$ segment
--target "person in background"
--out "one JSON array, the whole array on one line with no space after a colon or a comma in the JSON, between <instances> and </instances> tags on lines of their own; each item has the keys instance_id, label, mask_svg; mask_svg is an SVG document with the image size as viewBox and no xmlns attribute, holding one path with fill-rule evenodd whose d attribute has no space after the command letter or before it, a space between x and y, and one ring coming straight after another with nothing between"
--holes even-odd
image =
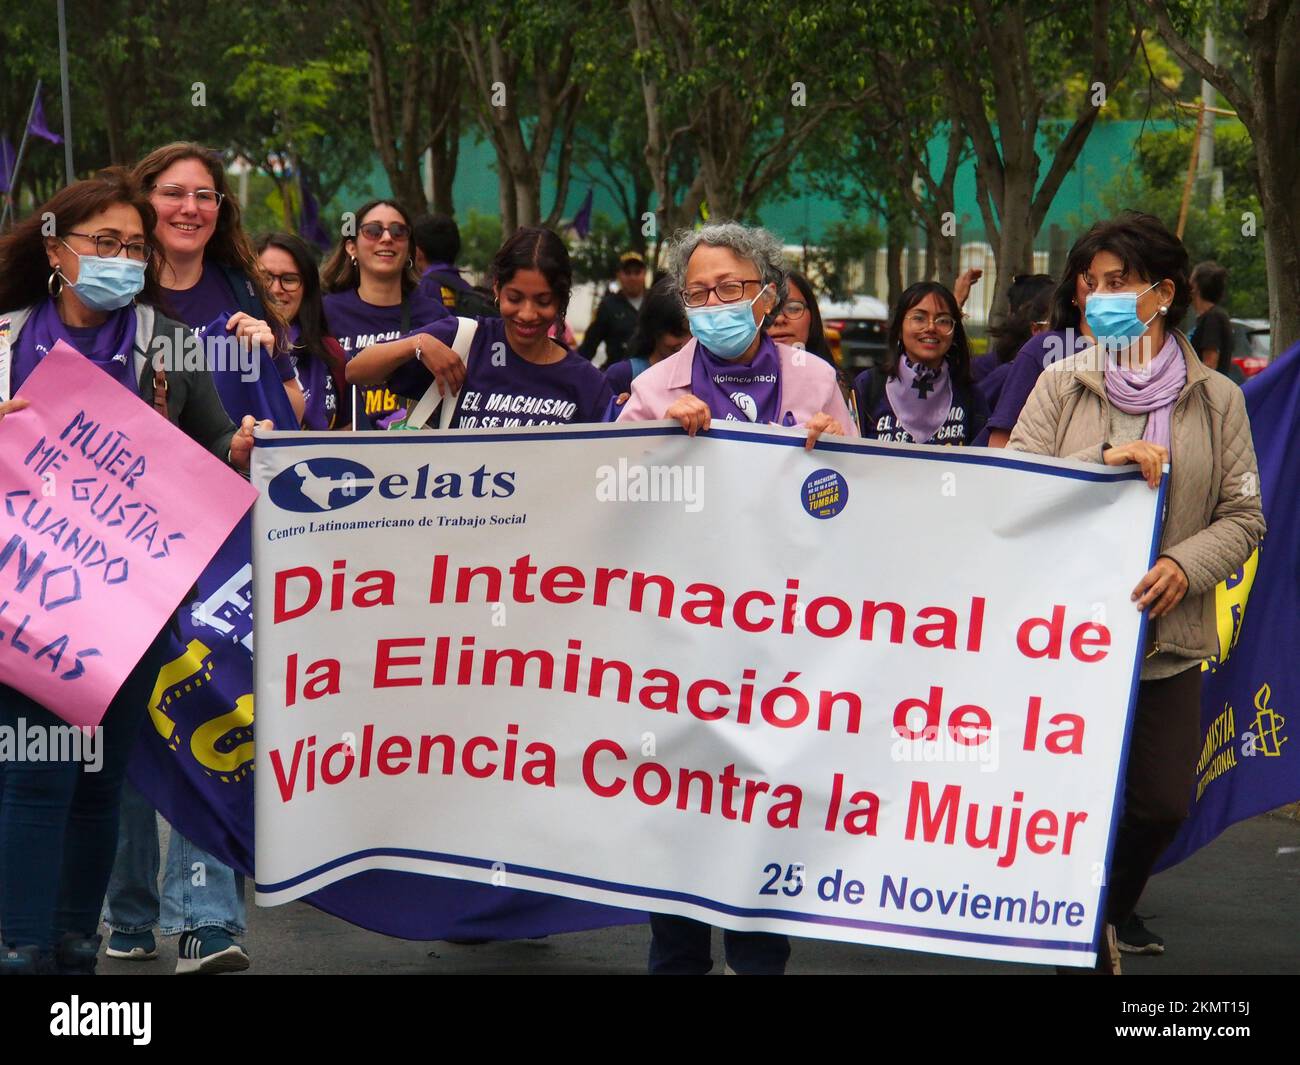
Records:
<instances>
[{"instance_id":1,"label":"person in background","mask_svg":"<svg viewBox=\"0 0 1300 1065\"><path fill-rule=\"evenodd\" d=\"M1061 278L1052 295L1049 328L1032 336L1022 347L1010 364L985 428L975 442L976 446L1005 447L1023 407L1044 368L1092 345L1092 334L1083 313L1089 291L1085 276L1090 258L1081 242L1077 241L1069 252Z\"/></svg>"},{"instance_id":2,"label":"person in background","mask_svg":"<svg viewBox=\"0 0 1300 1065\"><path fill-rule=\"evenodd\" d=\"M461 248L461 238L457 223L449 215L423 215L414 222L413 237L415 270L419 277L418 292L440 303L449 310L455 311L458 294L469 291L471 287L456 264Z\"/></svg>"},{"instance_id":3,"label":"person in background","mask_svg":"<svg viewBox=\"0 0 1300 1065\"><path fill-rule=\"evenodd\" d=\"M1192 272L1190 280L1193 307L1196 317L1189 339L1195 351L1206 366L1231 376L1232 365L1233 336L1231 322L1227 313L1219 306L1226 292L1227 269L1212 261L1197 263Z\"/></svg>"},{"instance_id":4,"label":"person in background","mask_svg":"<svg viewBox=\"0 0 1300 1065\"><path fill-rule=\"evenodd\" d=\"M987 420L987 406L971 381L969 350L958 303L951 291L938 282L926 281L913 284L900 295L888 328L886 357L883 366L869 368L854 380L854 394L863 438L897 442L965 446L971 444Z\"/></svg>"},{"instance_id":5,"label":"person in background","mask_svg":"<svg viewBox=\"0 0 1300 1065\"><path fill-rule=\"evenodd\" d=\"M196 330L207 330L221 321L229 332L263 348L262 371L281 380L295 416L300 421L304 407L303 397L290 360L279 351L282 330L260 276L249 238L242 228L239 200L230 195L219 154L193 142L175 142L152 151L134 167L135 177L147 191L158 218L153 240L161 253L164 306L178 320ZM240 402L241 389L234 373L217 372L213 378L227 409ZM296 428L296 424L276 428Z\"/></svg>"},{"instance_id":6,"label":"person in background","mask_svg":"<svg viewBox=\"0 0 1300 1065\"><path fill-rule=\"evenodd\" d=\"M1218 651L1215 586L1245 563L1265 532L1250 425L1242 391L1224 376L1206 369L1189 343L1171 324L1180 321L1189 303L1188 256L1180 240L1153 216L1127 211L1113 220L1096 223L1076 245L1088 294L1085 313L1096 342L1093 352L1059 361L1040 376L1010 437L1010 449L1119 467L1136 464L1153 491L1160 487L1164 467L1170 470L1159 556L1131 593L1133 602L1149 619L1131 732L1121 812L1107 876L1106 918L1123 949L1144 953L1164 946L1160 938L1147 930L1134 910L1157 859L1174 838L1190 807L1201 740L1201 662ZM1111 953L1099 944L1099 968L1106 972Z\"/></svg>"},{"instance_id":7,"label":"person in background","mask_svg":"<svg viewBox=\"0 0 1300 1065\"><path fill-rule=\"evenodd\" d=\"M806 350L834 366L835 360L825 337L823 321L811 283L802 274L791 272L786 276L791 290L785 303L778 309L768 332L774 341Z\"/></svg>"},{"instance_id":8,"label":"person in background","mask_svg":"<svg viewBox=\"0 0 1300 1065\"><path fill-rule=\"evenodd\" d=\"M283 320L288 323L288 353L301 383L305 406L302 424L304 429L317 431L351 428L350 389L346 386L344 353L338 342L327 334L318 270L309 248L301 238L286 232L262 235L254 244L269 294Z\"/></svg>"},{"instance_id":9,"label":"person in background","mask_svg":"<svg viewBox=\"0 0 1300 1065\"><path fill-rule=\"evenodd\" d=\"M254 418L242 418L238 432L223 407L208 371L175 365L152 366L149 357L164 348L180 355L189 336L186 325L166 317L152 240L156 230L153 206L136 180L124 168L112 168L63 189L0 240L0 334L6 338L5 358L0 359L0 420L22 417L29 400L12 396L60 340L154 409L134 404L132 418L141 421L163 415L208 451L240 470L248 470L253 444ZM0 975L93 974L98 959L100 913L117 852L120 806L129 758L160 669L167 659L168 627L163 626L119 688L98 727L102 737L101 764L91 767L64 751L44 761L0 760ZM0 682L0 728L10 731L63 728L62 718L16 689ZM157 881L156 851L151 875ZM197 481L187 491L202 491ZM132 436L131 424L119 427Z\"/></svg>"},{"instance_id":10,"label":"person in background","mask_svg":"<svg viewBox=\"0 0 1300 1065\"><path fill-rule=\"evenodd\" d=\"M647 369L682 348L690 339L690 332L677 290L671 278L666 276L658 279L649 289L639 314L636 327L626 349L626 357L604 368L605 376L615 397L630 393L632 381Z\"/></svg>"},{"instance_id":11,"label":"person in background","mask_svg":"<svg viewBox=\"0 0 1300 1065\"><path fill-rule=\"evenodd\" d=\"M412 251L412 221L404 207L392 200L374 200L363 205L354 214L357 226L355 236L344 235L322 270L325 315L330 335L337 338L348 360L367 347L395 339L452 315L440 302L417 291L419 284ZM405 417L405 409L391 390L373 387L353 397L353 423L357 429L382 428Z\"/></svg>"},{"instance_id":12,"label":"person in background","mask_svg":"<svg viewBox=\"0 0 1300 1065\"><path fill-rule=\"evenodd\" d=\"M605 422L614 400L603 374L587 361L551 337L552 330L561 331L572 287L572 266L563 240L549 228L525 225L508 238L494 257L491 270L502 317L480 319L465 362L452 348L459 322L455 317L443 319L399 339L376 344L356 354L346 367L349 382L369 386L385 383L399 395L418 401L436 381L441 396L454 398L456 406L449 428L472 428Z\"/></svg>"},{"instance_id":13,"label":"person in background","mask_svg":"<svg viewBox=\"0 0 1300 1065\"><path fill-rule=\"evenodd\" d=\"M589 360L593 359L601 342L605 345L605 365L611 365L624 357L626 344L634 331L646 288L646 264L640 253L631 250L621 255L617 275L618 288L604 296L578 350L579 354Z\"/></svg>"},{"instance_id":14,"label":"person in background","mask_svg":"<svg viewBox=\"0 0 1300 1065\"><path fill-rule=\"evenodd\" d=\"M1026 341L1039 330L1033 328L1036 323L1032 315L1027 312L1030 304L1041 294L1046 293L1049 300L1051 291L1055 286L1055 280L1046 274L1016 275L1008 293L1008 312L1000 324L989 329L990 347L986 353L972 359L972 378L977 384L998 366L1010 363ZM1045 320L1041 325L1046 328Z\"/></svg>"},{"instance_id":15,"label":"person in background","mask_svg":"<svg viewBox=\"0 0 1300 1065\"><path fill-rule=\"evenodd\" d=\"M213 370L211 377L228 415L236 418L251 391L279 429L298 429L305 407L301 387L284 347L288 331L270 302L252 246L242 227L240 204L229 192L219 156L195 142L175 142L152 151L134 166L134 176L147 193L156 218L152 239L159 252L164 309L200 334L223 327L260 351L259 378L250 384L237 366ZM248 954L236 938L245 932L244 876L173 829L164 868L162 896L157 889L160 852L156 810L148 798L128 780L123 790L117 856L105 901L104 921L110 931L108 956L143 962L159 957L153 929L160 924L162 935L179 935L177 974L238 971L249 967ZM190 883L196 865L206 872L202 886Z\"/></svg>"},{"instance_id":16,"label":"person in background","mask_svg":"<svg viewBox=\"0 0 1300 1065\"><path fill-rule=\"evenodd\" d=\"M1013 284L1010 302L1010 312L1006 319L988 332L993 345L990 351L972 361L972 377L990 409L995 407L1016 355L1031 338L1047 330L1055 283L1049 275L1032 275L1016 279L1024 284Z\"/></svg>"}]
</instances>

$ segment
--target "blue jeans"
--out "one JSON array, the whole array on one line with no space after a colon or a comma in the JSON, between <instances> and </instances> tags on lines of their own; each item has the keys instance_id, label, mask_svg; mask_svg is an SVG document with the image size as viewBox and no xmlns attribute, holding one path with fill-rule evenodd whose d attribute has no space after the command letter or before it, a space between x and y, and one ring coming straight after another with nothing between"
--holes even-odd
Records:
<instances>
[{"instance_id":1,"label":"blue jeans","mask_svg":"<svg viewBox=\"0 0 1300 1065\"><path fill-rule=\"evenodd\" d=\"M145 932L161 923L161 933L168 936L213 925L234 935L242 935L246 929L243 876L172 829L165 868L161 904L157 885L160 853L157 817L153 804L128 780L122 794L121 822L116 859L105 902L104 920L111 930L127 933Z\"/></svg>"},{"instance_id":2,"label":"blue jeans","mask_svg":"<svg viewBox=\"0 0 1300 1065\"><path fill-rule=\"evenodd\" d=\"M76 751L70 745L56 752L48 742L43 761L12 760L0 763L0 933L9 945L53 948L66 932L88 938L96 934L103 895L113 866L117 842L119 804L128 761L155 679L166 653L165 629L149 648L111 702L100 724L99 758L72 758ZM0 725L23 734L64 726L64 721L16 690L0 684Z\"/></svg>"},{"instance_id":3,"label":"blue jeans","mask_svg":"<svg viewBox=\"0 0 1300 1065\"><path fill-rule=\"evenodd\" d=\"M693 919L670 915L650 914L652 936L649 957L650 974L667 975L706 975L714 965L711 955L711 927ZM724 930L724 951L727 964L739 975L783 975L790 952L789 939L783 935L771 933Z\"/></svg>"}]
</instances>

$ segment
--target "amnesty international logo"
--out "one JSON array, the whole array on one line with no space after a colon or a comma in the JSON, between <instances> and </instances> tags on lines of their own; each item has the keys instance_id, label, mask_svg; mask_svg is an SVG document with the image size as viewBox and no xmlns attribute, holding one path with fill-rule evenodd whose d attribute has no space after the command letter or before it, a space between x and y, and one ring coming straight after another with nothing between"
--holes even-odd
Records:
<instances>
[{"instance_id":1,"label":"amnesty international logo","mask_svg":"<svg viewBox=\"0 0 1300 1065\"><path fill-rule=\"evenodd\" d=\"M1282 752L1281 747L1289 738L1281 734L1286 719L1267 705L1272 695L1270 687L1266 682L1256 693L1254 701L1257 711L1251 730L1254 740L1254 752L1269 757L1279 757Z\"/></svg>"}]
</instances>

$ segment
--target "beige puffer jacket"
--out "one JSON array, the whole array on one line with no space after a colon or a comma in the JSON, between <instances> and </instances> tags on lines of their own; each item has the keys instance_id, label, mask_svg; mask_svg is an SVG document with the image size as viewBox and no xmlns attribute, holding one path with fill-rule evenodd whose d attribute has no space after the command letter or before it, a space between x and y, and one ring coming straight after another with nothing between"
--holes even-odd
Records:
<instances>
[{"instance_id":1,"label":"beige puffer jacket","mask_svg":"<svg viewBox=\"0 0 1300 1065\"><path fill-rule=\"evenodd\" d=\"M1243 392L1222 373L1206 369L1183 334L1174 331L1187 365L1187 382L1175 402L1171 418L1171 475L1160 552L1178 563L1190 582L1186 596L1172 612L1154 622L1153 651L1200 659L1218 652L1214 589L1249 557L1265 532L1256 459ZM1042 373L1009 439L1010 449L1100 463L1110 424L1110 407L1101 370L1082 368L1092 362L1090 351L1056 362Z\"/></svg>"}]
</instances>

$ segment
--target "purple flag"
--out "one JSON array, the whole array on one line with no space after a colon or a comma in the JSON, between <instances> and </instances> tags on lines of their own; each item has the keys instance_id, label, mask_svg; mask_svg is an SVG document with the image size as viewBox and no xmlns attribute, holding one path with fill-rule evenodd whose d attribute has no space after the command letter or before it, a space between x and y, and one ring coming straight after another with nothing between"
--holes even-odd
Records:
<instances>
[{"instance_id":1,"label":"purple flag","mask_svg":"<svg viewBox=\"0 0 1300 1065\"><path fill-rule=\"evenodd\" d=\"M584 239L588 236L591 226L594 188L589 188L587 195L572 222L572 227L579 237Z\"/></svg>"},{"instance_id":2,"label":"purple flag","mask_svg":"<svg viewBox=\"0 0 1300 1065\"><path fill-rule=\"evenodd\" d=\"M1229 658L1209 661L1203 675L1200 756L1189 816L1156 867L1163 870L1183 860L1232 825L1300 799L1300 742L1295 741L1300 701L1300 675L1295 666L1300 654L1300 520L1296 485L1300 462L1292 442L1300 410L1300 344L1295 345L1242 386L1258 461L1263 510L1269 527L1256 555L1216 593L1221 636L1231 631ZM1232 593L1244 584L1250 595L1247 601Z\"/></svg>"},{"instance_id":3,"label":"purple flag","mask_svg":"<svg viewBox=\"0 0 1300 1065\"><path fill-rule=\"evenodd\" d=\"M14 175L15 153L12 144L7 136L0 136L0 192L7 192L11 191Z\"/></svg>"},{"instance_id":4,"label":"purple flag","mask_svg":"<svg viewBox=\"0 0 1300 1065\"><path fill-rule=\"evenodd\" d=\"M43 110L43 104L38 93L36 97L34 108L27 128L30 133L56 144L60 144L64 141L61 136L48 129Z\"/></svg>"},{"instance_id":5,"label":"purple flag","mask_svg":"<svg viewBox=\"0 0 1300 1065\"><path fill-rule=\"evenodd\" d=\"M300 205L298 227L300 235L305 239L323 249L329 249L332 244L331 236L320 222L319 205L312 191L311 184L305 167L300 167L299 172L300 194Z\"/></svg>"}]
</instances>

